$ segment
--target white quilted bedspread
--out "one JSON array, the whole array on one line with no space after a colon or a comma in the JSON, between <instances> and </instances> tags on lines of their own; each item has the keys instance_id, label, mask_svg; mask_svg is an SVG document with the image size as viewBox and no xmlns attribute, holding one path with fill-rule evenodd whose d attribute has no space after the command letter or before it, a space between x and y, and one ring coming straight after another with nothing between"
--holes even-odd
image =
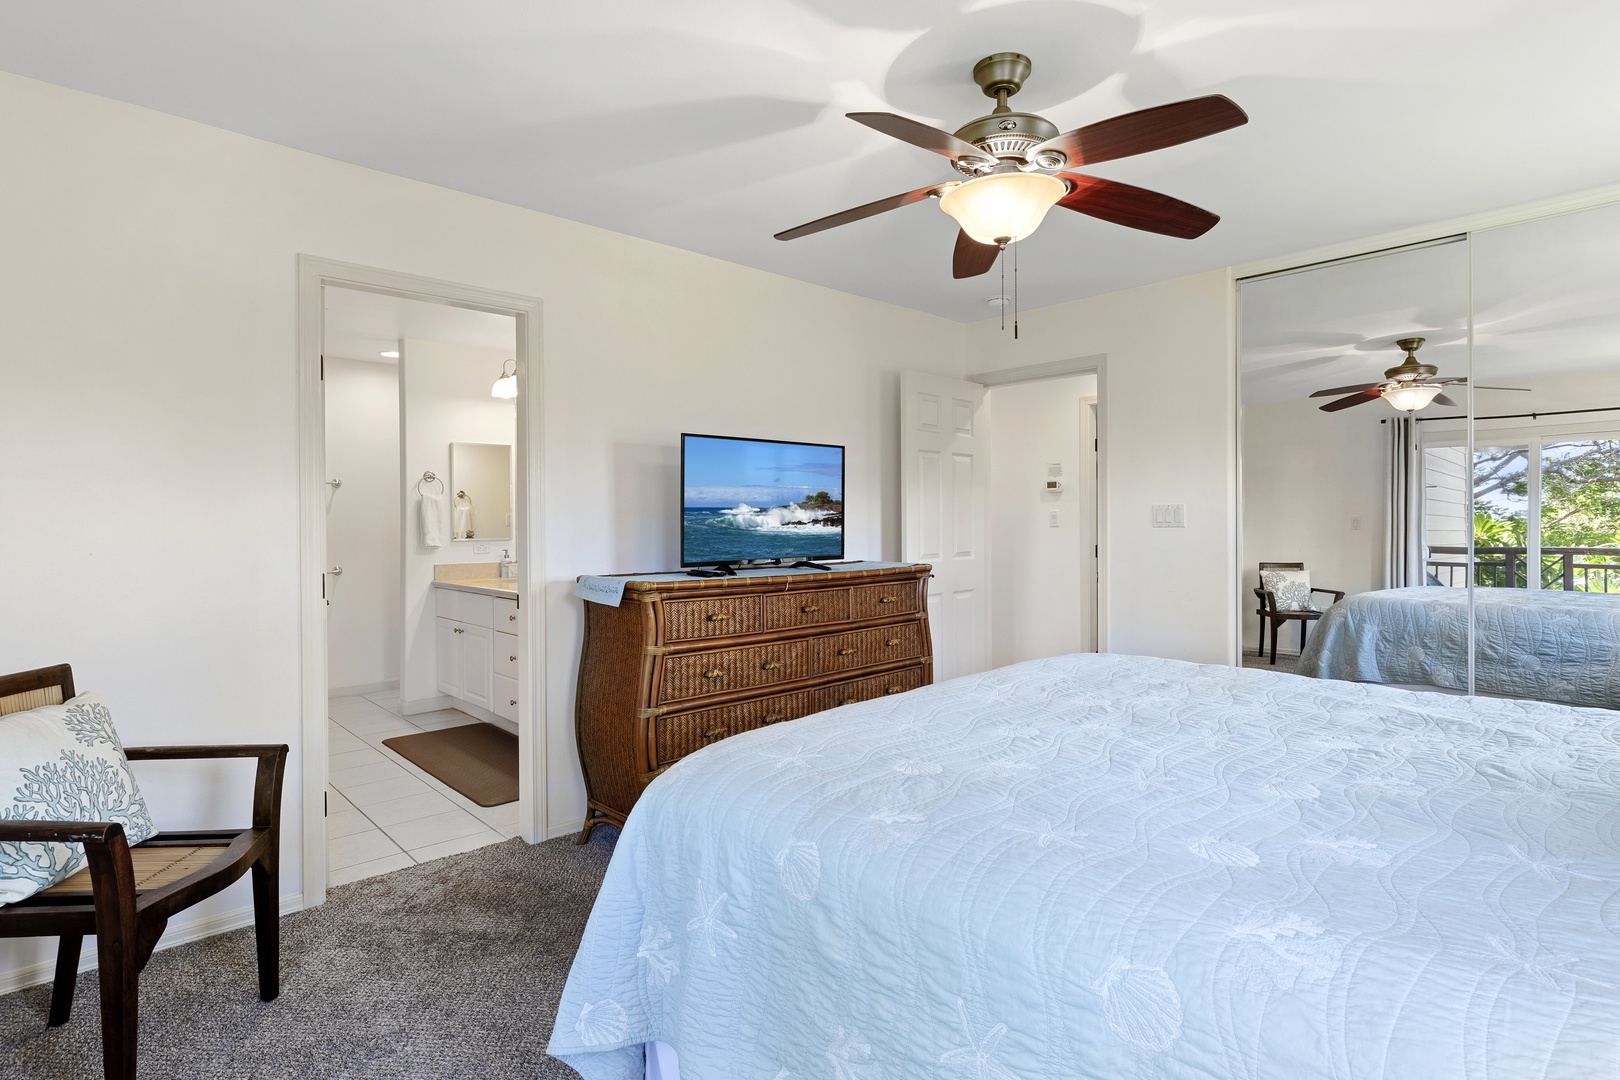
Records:
<instances>
[{"instance_id":1,"label":"white quilted bedspread","mask_svg":"<svg viewBox=\"0 0 1620 1080\"><path fill-rule=\"evenodd\" d=\"M1019 665L733 737L680 762L646 791L621 837L562 998L550 1049L591 1080L640 1076L641 1043L659 1039L676 1047L684 1080L896 1080L909 1077L1020 1078L1579 1078L1620 1076L1620 714L1534 703L1453 697L1144 658L1078 655Z\"/></svg>"}]
</instances>

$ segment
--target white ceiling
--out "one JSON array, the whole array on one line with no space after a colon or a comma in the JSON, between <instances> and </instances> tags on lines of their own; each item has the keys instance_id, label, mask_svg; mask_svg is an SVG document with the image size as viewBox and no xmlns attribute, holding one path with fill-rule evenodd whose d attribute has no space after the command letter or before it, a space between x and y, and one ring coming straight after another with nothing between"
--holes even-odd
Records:
<instances>
[{"instance_id":1,"label":"white ceiling","mask_svg":"<svg viewBox=\"0 0 1620 1080\"><path fill-rule=\"evenodd\" d=\"M843 112L886 108L952 129L989 108L968 75L979 56L1004 49L1029 53L1035 71L1016 105L1044 113L1063 129L1198 94L1225 92L1249 112L1250 125L1200 142L1096 167L1096 174L1165 191L1224 215L1210 235L1190 242L1143 234L1060 211L1021 250L1022 303L1029 307L1379 233L1615 181L1620 174L1620 138L1614 137L1620 5L1610 0L1293 0L626 0L582 4L523 0L286 0L260 4L154 0L129 5L60 0L0 6L0 68L320 153L958 319L984 318L992 280L953 282L948 271L955 227L928 203L785 244L770 234L839 209L948 178L945 160L857 126Z\"/></svg>"},{"instance_id":2,"label":"white ceiling","mask_svg":"<svg viewBox=\"0 0 1620 1080\"><path fill-rule=\"evenodd\" d=\"M385 363L397 363L397 357L384 357L383 352L398 352L400 339L431 341L514 352L516 323L512 317L343 288L329 287L324 290L323 355Z\"/></svg>"},{"instance_id":3,"label":"white ceiling","mask_svg":"<svg viewBox=\"0 0 1620 1080\"><path fill-rule=\"evenodd\" d=\"M1413 335L1427 338L1418 358L1437 365L1442 376L1468 375L1469 251L1458 242L1334 265L1247 283L1242 290L1241 394L1246 403L1301 399L1320 389L1374 381L1404 357L1392 342ZM1508 385L1542 376L1620 370L1620 205L1477 233L1473 239L1472 282L1475 311L1474 383ZM1515 394L1515 407L1535 404ZM1485 408L1494 408L1497 398L1485 398Z\"/></svg>"}]
</instances>

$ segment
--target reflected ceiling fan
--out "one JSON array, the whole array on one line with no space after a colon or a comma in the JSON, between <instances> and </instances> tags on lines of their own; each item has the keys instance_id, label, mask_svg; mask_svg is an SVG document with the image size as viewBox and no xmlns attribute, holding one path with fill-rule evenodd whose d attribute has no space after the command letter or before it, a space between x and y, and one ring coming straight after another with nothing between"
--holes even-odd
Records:
<instances>
[{"instance_id":1,"label":"reflected ceiling fan","mask_svg":"<svg viewBox=\"0 0 1620 1080\"><path fill-rule=\"evenodd\" d=\"M953 260L954 278L979 277L991 269L1002 249L1034 232L1053 205L1131 228L1192 240L1218 223L1218 216L1181 200L1138 187L1063 170L1136 155L1202 138L1247 123L1247 114L1224 95L1212 95L1141 110L1060 134L1055 124L1036 114L1012 111L1006 101L1020 90L1033 65L1023 54L1003 52L979 60L972 75L985 94L997 101L996 109L950 133L893 113L873 112L849 113L847 117L885 134L951 159L953 167L967 179L935 184L836 213L776 234L776 240L791 240L932 198L960 224Z\"/></svg>"},{"instance_id":2,"label":"reflected ceiling fan","mask_svg":"<svg viewBox=\"0 0 1620 1080\"><path fill-rule=\"evenodd\" d=\"M1326 389L1312 393L1311 398L1346 395L1320 407L1324 412L1335 412L1381 398L1389 402L1395 409L1409 414L1433 404L1456 408L1458 403L1442 393L1447 385L1467 383L1467 377L1438 377L1438 367L1417 361L1416 353L1425 343L1424 337L1410 337L1397 340L1394 345L1406 353L1402 363L1385 371L1384 380L1380 382ZM1475 390L1496 390L1529 392L1527 388L1475 386Z\"/></svg>"}]
</instances>

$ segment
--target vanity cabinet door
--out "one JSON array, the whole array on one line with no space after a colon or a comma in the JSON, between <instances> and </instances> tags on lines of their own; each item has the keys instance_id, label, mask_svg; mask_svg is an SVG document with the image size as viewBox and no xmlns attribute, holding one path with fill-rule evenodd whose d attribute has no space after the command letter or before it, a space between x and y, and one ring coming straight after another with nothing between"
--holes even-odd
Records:
<instances>
[{"instance_id":1,"label":"vanity cabinet door","mask_svg":"<svg viewBox=\"0 0 1620 1080\"><path fill-rule=\"evenodd\" d=\"M455 698L463 697L462 682L462 651L460 644L465 628L453 620L441 617L436 619L436 668L437 688L440 693Z\"/></svg>"},{"instance_id":2,"label":"vanity cabinet door","mask_svg":"<svg viewBox=\"0 0 1620 1080\"><path fill-rule=\"evenodd\" d=\"M460 670L460 692L457 696L474 705L487 709L491 707L492 632L488 627L462 626L458 639Z\"/></svg>"}]
</instances>

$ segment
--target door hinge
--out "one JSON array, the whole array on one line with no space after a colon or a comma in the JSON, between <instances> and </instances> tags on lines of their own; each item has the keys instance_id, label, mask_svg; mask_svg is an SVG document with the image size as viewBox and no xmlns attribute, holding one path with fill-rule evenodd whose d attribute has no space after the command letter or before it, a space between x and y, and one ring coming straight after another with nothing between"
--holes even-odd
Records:
<instances>
[{"instance_id":1,"label":"door hinge","mask_svg":"<svg viewBox=\"0 0 1620 1080\"><path fill-rule=\"evenodd\" d=\"M329 816L329 793L323 791L323 816Z\"/></svg>"},{"instance_id":2,"label":"door hinge","mask_svg":"<svg viewBox=\"0 0 1620 1080\"><path fill-rule=\"evenodd\" d=\"M324 381L324 355L321 355L319 365L319 376L320 380Z\"/></svg>"},{"instance_id":3,"label":"door hinge","mask_svg":"<svg viewBox=\"0 0 1620 1080\"><path fill-rule=\"evenodd\" d=\"M1094 447L1093 445L1094 452L1099 452L1099 443L1098 439L1094 438Z\"/></svg>"}]
</instances>

